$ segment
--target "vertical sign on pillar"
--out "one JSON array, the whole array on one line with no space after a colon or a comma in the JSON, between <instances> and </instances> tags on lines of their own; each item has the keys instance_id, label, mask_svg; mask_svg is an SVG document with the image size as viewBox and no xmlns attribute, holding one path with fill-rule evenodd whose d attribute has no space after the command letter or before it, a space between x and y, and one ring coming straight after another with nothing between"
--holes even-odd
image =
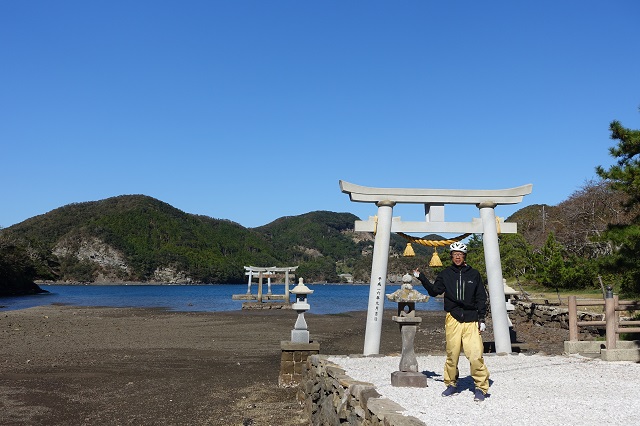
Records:
<instances>
[{"instance_id":1,"label":"vertical sign on pillar","mask_svg":"<svg viewBox=\"0 0 640 426\"><path fill-rule=\"evenodd\" d=\"M381 277L378 277L378 283L376 289L375 311L373 317L374 322L376 322L380 320L383 310L380 303L382 291L382 286L383 286Z\"/></svg>"},{"instance_id":2,"label":"vertical sign on pillar","mask_svg":"<svg viewBox=\"0 0 640 426\"><path fill-rule=\"evenodd\" d=\"M363 355L369 355L378 354L380 343L382 324L383 305L381 301L385 290L389 252L390 237L392 221L392 213L395 202L389 201L381 201L377 203L378 209L377 224L375 234L370 286L367 317L367 321Z\"/></svg>"}]
</instances>

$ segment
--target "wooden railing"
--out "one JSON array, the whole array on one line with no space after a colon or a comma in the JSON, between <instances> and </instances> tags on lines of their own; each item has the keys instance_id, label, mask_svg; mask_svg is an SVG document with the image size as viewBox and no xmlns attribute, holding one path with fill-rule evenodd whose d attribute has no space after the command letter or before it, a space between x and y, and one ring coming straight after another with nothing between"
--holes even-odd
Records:
<instances>
[{"instance_id":1,"label":"wooden railing","mask_svg":"<svg viewBox=\"0 0 640 426\"><path fill-rule=\"evenodd\" d=\"M578 341L578 327L590 327L605 326L606 334L606 349L615 349L619 333L640 333L640 321L630 321L632 320L621 321L619 311L629 311L640 310L640 301L619 301L617 295L613 295L611 288L609 287L606 292L604 300L586 300L578 301L576 296L569 296L568 301L569 341ZM604 306L605 321L578 321L577 306Z\"/></svg>"}]
</instances>

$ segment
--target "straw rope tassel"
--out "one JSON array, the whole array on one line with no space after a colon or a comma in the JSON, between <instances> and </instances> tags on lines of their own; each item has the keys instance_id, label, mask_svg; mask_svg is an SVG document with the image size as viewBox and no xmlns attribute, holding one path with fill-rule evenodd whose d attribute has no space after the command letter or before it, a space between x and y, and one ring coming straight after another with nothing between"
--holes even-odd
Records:
<instances>
[{"instance_id":1,"label":"straw rope tassel","mask_svg":"<svg viewBox=\"0 0 640 426\"><path fill-rule=\"evenodd\" d=\"M413 248L410 242L407 242L407 244L403 253L403 256L406 257L411 257L415 256L415 253Z\"/></svg>"},{"instance_id":2,"label":"straw rope tassel","mask_svg":"<svg viewBox=\"0 0 640 426\"><path fill-rule=\"evenodd\" d=\"M429 266L432 267L439 267L443 266L438 254L437 250L435 247L433 252L432 257L429 263Z\"/></svg>"}]
</instances>

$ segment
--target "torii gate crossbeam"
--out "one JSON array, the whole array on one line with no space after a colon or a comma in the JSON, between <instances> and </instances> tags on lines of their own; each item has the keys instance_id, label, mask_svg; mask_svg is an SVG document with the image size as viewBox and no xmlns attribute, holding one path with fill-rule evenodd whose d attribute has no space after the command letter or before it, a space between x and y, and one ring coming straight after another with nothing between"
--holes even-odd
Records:
<instances>
[{"instance_id":1,"label":"torii gate crossbeam","mask_svg":"<svg viewBox=\"0 0 640 426\"><path fill-rule=\"evenodd\" d=\"M351 201L375 203L378 208L377 219L371 218L367 221L355 221L355 231L375 232L375 237L364 348L363 355L373 355L379 353L383 309L389 251L390 232L465 233L483 233L483 240L496 352L511 352L509 324L506 308L498 241L498 227L494 210L497 205L520 203L525 195L531 194L532 184L509 189L495 190L471 190L384 188L365 187L339 180L341 192L349 194ZM480 212L480 220L475 219L471 222L444 222L444 208L445 204L465 204L476 205ZM426 222L403 222L392 216L393 207L398 203L424 204ZM500 223L500 233L517 233L517 224Z\"/></svg>"}]
</instances>

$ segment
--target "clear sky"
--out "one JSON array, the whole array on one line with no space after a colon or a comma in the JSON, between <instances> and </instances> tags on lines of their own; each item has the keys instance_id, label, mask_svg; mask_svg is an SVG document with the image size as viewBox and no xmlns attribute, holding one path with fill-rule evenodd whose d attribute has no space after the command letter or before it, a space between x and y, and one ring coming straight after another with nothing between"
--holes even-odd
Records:
<instances>
[{"instance_id":1,"label":"clear sky","mask_svg":"<svg viewBox=\"0 0 640 426\"><path fill-rule=\"evenodd\" d=\"M559 204L595 176L594 167L612 165L608 125L615 118L629 128L640 129L640 4L637 0L440 1L161 0L0 1L0 226L6 227L70 203L93 201L124 194L145 194L186 212L231 220L249 228L264 225L278 218L320 210L353 213L363 219L376 214L376 205L351 202L339 189L339 179L365 186L420 188L501 189L533 183L533 191L521 205L498 207L495 214L505 217L530 204ZM407 220L420 220L424 213L421 206L397 206L393 214ZM469 221L479 211L447 209L446 220Z\"/></svg>"}]
</instances>

